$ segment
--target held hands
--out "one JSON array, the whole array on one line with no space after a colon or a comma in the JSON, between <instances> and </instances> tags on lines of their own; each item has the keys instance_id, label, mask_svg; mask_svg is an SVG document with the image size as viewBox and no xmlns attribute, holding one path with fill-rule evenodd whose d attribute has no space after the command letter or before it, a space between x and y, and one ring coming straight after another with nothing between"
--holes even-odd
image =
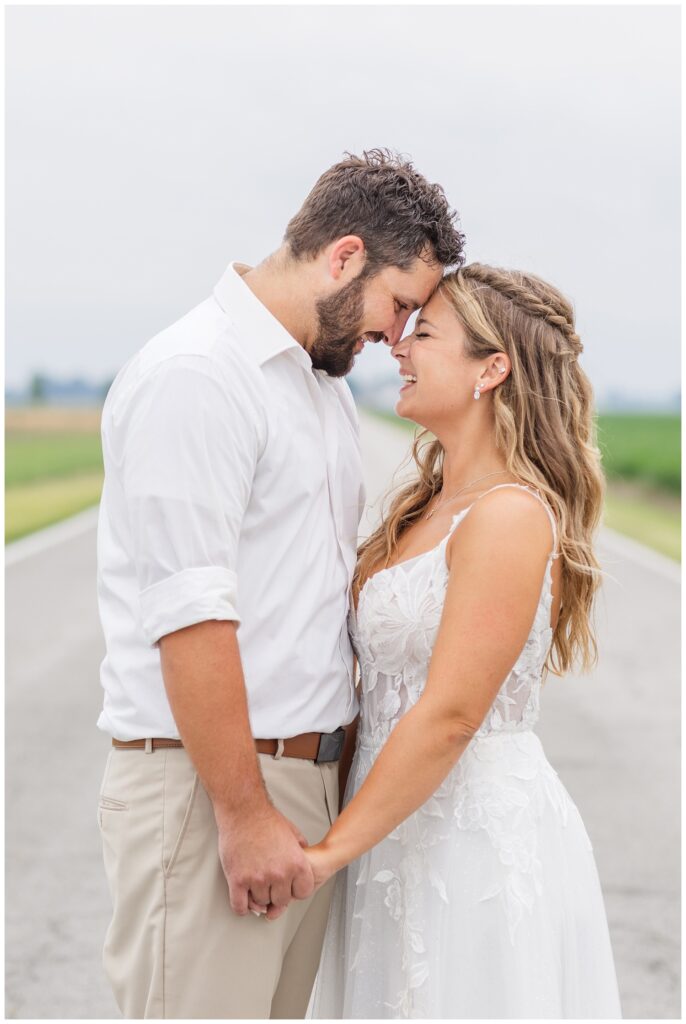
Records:
<instances>
[{"instance_id":1,"label":"held hands","mask_svg":"<svg viewBox=\"0 0 686 1024\"><path fill-rule=\"evenodd\" d=\"M309 863L314 881L314 887L310 896L323 886L331 878L335 871L332 861L323 844L319 843L315 846L308 846L303 842L305 856ZM267 921L274 921L283 914L287 906L274 906L273 903L267 905L258 902L250 895L248 899L248 909L257 914L266 916Z\"/></svg>"},{"instance_id":2,"label":"held hands","mask_svg":"<svg viewBox=\"0 0 686 1024\"><path fill-rule=\"evenodd\" d=\"M318 844L308 847L303 842L305 856L313 873L314 885L311 895L322 887L335 872L332 860L323 843ZM257 903L250 895L248 902L249 910L258 915L265 915L268 920L275 920L285 911L286 906L277 907L272 904L266 905Z\"/></svg>"},{"instance_id":3,"label":"held hands","mask_svg":"<svg viewBox=\"0 0 686 1024\"><path fill-rule=\"evenodd\" d=\"M284 913L292 899L306 899L323 886L335 871L331 858L326 851L325 841L308 848L306 839L295 825L269 803L247 816L243 815L225 819L215 810L218 825L220 861L227 881L231 906L235 913L244 916L249 911L264 916L269 920L275 920Z\"/></svg>"},{"instance_id":4,"label":"held hands","mask_svg":"<svg viewBox=\"0 0 686 1024\"><path fill-rule=\"evenodd\" d=\"M225 819L215 810L218 828L218 847L221 864L228 884L231 908L242 917L250 910L266 914L268 920L274 920L284 912L292 898L306 899L315 891L316 885L313 869L303 850L308 843L297 827L270 804L266 803L248 816L244 814Z\"/></svg>"}]
</instances>

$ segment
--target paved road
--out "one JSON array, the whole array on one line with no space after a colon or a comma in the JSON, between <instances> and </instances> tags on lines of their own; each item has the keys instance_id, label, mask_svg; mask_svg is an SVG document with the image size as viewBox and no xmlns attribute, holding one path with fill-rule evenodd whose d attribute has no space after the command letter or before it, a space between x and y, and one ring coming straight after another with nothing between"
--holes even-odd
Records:
<instances>
[{"instance_id":1,"label":"paved road","mask_svg":"<svg viewBox=\"0 0 686 1024\"><path fill-rule=\"evenodd\" d=\"M104 651L95 597L95 535L93 514L89 513L34 555L10 548L6 578L6 794L6 1017L28 1019L110 1019L119 1016L100 968L100 950L109 912L95 811L108 740L94 728L101 701L97 670ZM599 616L602 662L592 677L550 681L543 692L540 733L549 756L581 810L594 847L605 894L626 1018L679 1018L680 911L679 896L679 588L675 572L665 563L605 534L602 545L603 562L610 574ZM407 434L365 416L362 426L369 499L379 497L407 446Z\"/></svg>"}]
</instances>

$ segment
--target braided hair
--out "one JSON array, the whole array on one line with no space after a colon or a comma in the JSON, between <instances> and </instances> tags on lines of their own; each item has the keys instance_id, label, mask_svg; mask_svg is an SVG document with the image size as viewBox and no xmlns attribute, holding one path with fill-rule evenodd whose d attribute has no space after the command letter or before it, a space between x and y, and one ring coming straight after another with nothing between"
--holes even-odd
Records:
<instances>
[{"instance_id":1,"label":"braided hair","mask_svg":"<svg viewBox=\"0 0 686 1024\"><path fill-rule=\"evenodd\" d=\"M534 275L505 270L475 263L465 267L461 274L460 281L481 285L498 293L501 297L509 300L520 310L534 319L544 320L549 326L557 329L570 345L567 354L577 356L584 350L575 328L573 308L566 298L550 285Z\"/></svg>"}]
</instances>

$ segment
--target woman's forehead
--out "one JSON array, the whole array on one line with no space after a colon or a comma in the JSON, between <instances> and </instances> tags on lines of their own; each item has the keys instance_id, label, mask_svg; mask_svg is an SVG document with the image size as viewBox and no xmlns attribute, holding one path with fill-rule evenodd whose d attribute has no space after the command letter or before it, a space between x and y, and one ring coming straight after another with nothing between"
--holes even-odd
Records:
<instances>
[{"instance_id":1,"label":"woman's forehead","mask_svg":"<svg viewBox=\"0 0 686 1024\"><path fill-rule=\"evenodd\" d=\"M447 323L452 315L453 316L451 307L442 294L438 289L430 298L420 310L418 316L418 320L427 320L435 323L435 327L439 325L439 321Z\"/></svg>"}]
</instances>

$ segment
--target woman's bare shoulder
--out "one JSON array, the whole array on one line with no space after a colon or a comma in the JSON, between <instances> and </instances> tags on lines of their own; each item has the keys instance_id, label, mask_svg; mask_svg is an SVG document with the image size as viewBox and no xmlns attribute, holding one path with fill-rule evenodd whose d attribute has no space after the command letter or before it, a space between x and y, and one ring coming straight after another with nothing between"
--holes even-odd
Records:
<instances>
[{"instance_id":1,"label":"woman's bare shoulder","mask_svg":"<svg viewBox=\"0 0 686 1024\"><path fill-rule=\"evenodd\" d=\"M453 556L461 557L487 550L493 552L499 548L516 545L521 552L529 555L536 561L552 552L554 543L552 522L543 498L520 486L501 486L485 494L474 502L465 516L451 535L448 545L448 565Z\"/></svg>"}]
</instances>

